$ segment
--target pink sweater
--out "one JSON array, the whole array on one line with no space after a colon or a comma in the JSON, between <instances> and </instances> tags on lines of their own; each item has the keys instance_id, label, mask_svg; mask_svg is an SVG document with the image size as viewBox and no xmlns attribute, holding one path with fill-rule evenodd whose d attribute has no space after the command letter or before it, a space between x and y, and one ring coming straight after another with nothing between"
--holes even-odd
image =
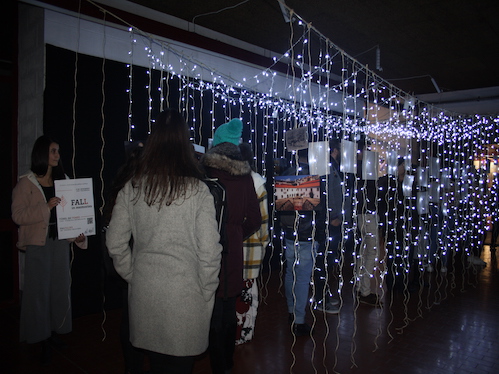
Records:
<instances>
[{"instance_id":1,"label":"pink sweater","mask_svg":"<svg viewBox=\"0 0 499 374\"><path fill-rule=\"evenodd\" d=\"M24 251L28 245L44 246L45 245L49 224L50 212L42 189L35 177L34 173L31 172L21 178L15 187L12 194L12 219L19 227L17 247ZM77 243L78 247L86 249L87 245L87 239L81 243ZM74 241L73 238L68 241Z\"/></svg>"}]
</instances>

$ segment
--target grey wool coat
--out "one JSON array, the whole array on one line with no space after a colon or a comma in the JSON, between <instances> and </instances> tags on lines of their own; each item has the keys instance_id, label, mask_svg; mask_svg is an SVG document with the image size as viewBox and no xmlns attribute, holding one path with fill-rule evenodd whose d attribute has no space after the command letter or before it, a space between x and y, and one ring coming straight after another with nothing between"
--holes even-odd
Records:
<instances>
[{"instance_id":1,"label":"grey wool coat","mask_svg":"<svg viewBox=\"0 0 499 374\"><path fill-rule=\"evenodd\" d=\"M129 284L130 339L133 346L164 354L179 356L198 355L207 350L210 321L213 309L215 292L219 283L218 277L220 268L222 247L219 242L213 197L204 183L197 180L195 190L188 190L185 199L179 199L168 206L164 205L159 210L157 205L148 206L143 197L143 193L135 200L136 190L129 181L118 194L106 238L106 244L116 270ZM128 242L133 235L134 242L132 251Z\"/></svg>"}]
</instances>

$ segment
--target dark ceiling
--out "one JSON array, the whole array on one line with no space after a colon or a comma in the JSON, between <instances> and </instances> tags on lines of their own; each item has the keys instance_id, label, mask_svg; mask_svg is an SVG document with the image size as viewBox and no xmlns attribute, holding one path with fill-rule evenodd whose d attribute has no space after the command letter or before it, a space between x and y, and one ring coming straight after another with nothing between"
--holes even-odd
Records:
<instances>
[{"instance_id":1,"label":"dark ceiling","mask_svg":"<svg viewBox=\"0 0 499 374\"><path fill-rule=\"evenodd\" d=\"M416 95L437 92L436 85L441 92L499 86L499 0L295 0L285 0L286 5L337 46L386 80L405 91ZM180 18L269 50L279 53L285 52L290 47L290 25L286 23L277 0L184 0L180 1L150 0L133 0L133 2ZM376 49L379 45L381 71L376 70Z\"/></svg>"}]
</instances>

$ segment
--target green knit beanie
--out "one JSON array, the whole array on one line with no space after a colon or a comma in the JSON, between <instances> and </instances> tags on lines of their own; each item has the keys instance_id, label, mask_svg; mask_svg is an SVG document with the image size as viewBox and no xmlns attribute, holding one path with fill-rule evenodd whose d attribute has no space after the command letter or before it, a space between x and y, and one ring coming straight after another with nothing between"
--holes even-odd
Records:
<instances>
[{"instance_id":1,"label":"green knit beanie","mask_svg":"<svg viewBox=\"0 0 499 374\"><path fill-rule=\"evenodd\" d=\"M239 145L242 134L242 129L243 125L241 120L238 118L234 118L228 122L219 126L215 131L213 139L212 146L215 146L221 143L225 142L229 142L234 144Z\"/></svg>"}]
</instances>

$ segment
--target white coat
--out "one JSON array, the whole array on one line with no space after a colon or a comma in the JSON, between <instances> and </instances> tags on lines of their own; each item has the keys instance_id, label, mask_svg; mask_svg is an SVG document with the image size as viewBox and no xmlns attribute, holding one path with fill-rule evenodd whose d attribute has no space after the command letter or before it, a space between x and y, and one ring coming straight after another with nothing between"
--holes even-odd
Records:
<instances>
[{"instance_id":1,"label":"white coat","mask_svg":"<svg viewBox=\"0 0 499 374\"><path fill-rule=\"evenodd\" d=\"M198 355L207 350L210 321L213 308L215 291L218 287L222 248L219 242L213 197L204 182L196 181L198 191L187 191L185 200L175 201L170 206L163 205L159 211L157 205L148 206L143 197L143 192L137 200L135 190L129 181L118 194L106 238L106 244L116 270L129 284L130 339L133 346L164 354L182 356ZM128 243L133 235L134 242L132 251Z\"/></svg>"}]
</instances>

